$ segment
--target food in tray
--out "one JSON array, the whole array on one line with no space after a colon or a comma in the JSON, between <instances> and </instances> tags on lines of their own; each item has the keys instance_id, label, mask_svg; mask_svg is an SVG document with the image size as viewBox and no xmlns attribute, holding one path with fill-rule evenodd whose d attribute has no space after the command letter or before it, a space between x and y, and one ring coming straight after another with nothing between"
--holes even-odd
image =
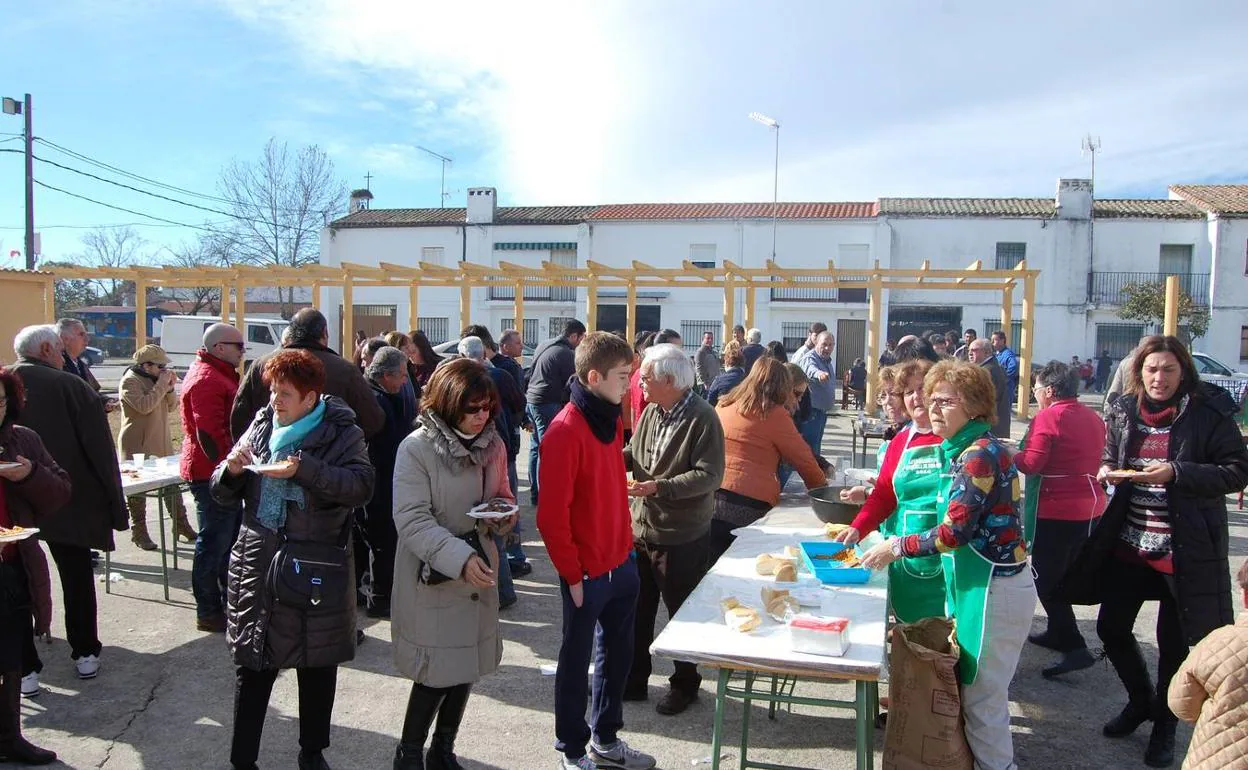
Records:
<instances>
[{"instance_id":1,"label":"food in tray","mask_svg":"<svg viewBox=\"0 0 1248 770\"><path fill-rule=\"evenodd\" d=\"M760 591L766 613L778 622L785 622L789 615L796 614L800 611L800 603L788 590L763 587Z\"/></svg>"},{"instance_id":2,"label":"food in tray","mask_svg":"<svg viewBox=\"0 0 1248 770\"><path fill-rule=\"evenodd\" d=\"M787 582L791 583L797 581L797 570L796 563L792 560L783 559L778 561L777 565L775 569L774 576L776 582Z\"/></svg>"},{"instance_id":3,"label":"food in tray","mask_svg":"<svg viewBox=\"0 0 1248 770\"><path fill-rule=\"evenodd\" d=\"M730 597L721 601L721 607L724 611L726 624L730 629L742 633L747 633L757 628L762 622L758 611L753 608L742 605L737 599Z\"/></svg>"},{"instance_id":4,"label":"food in tray","mask_svg":"<svg viewBox=\"0 0 1248 770\"><path fill-rule=\"evenodd\" d=\"M509 513L515 510L516 506L508 500L501 498L496 498L473 509L479 512L488 512Z\"/></svg>"},{"instance_id":5,"label":"food in tray","mask_svg":"<svg viewBox=\"0 0 1248 770\"><path fill-rule=\"evenodd\" d=\"M861 561L856 552L850 548L846 548L843 550L829 554L816 554L811 557L817 561L833 561L847 567L857 567L861 566Z\"/></svg>"},{"instance_id":6,"label":"food in tray","mask_svg":"<svg viewBox=\"0 0 1248 770\"><path fill-rule=\"evenodd\" d=\"M4 537L18 535L25 531L26 528L16 525L8 528L0 526L0 537Z\"/></svg>"},{"instance_id":7,"label":"food in tray","mask_svg":"<svg viewBox=\"0 0 1248 770\"><path fill-rule=\"evenodd\" d=\"M840 535L841 533L850 528L850 525L838 523L827 523L824 528L826 537L830 538L834 538Z\"/></svg>"},{"instance_id":8,"label":"food in tray","mask_svg":"<svg viewBox=\"0 0 1248 770\"><path fill-rule=\"evenodd\" d=\"M849 646L848 635L849 619L837 617L824 617L813 615L797 615L788 621L791 649L797 652L833 656L843 656Z\"/></svg>"}]
</instances>

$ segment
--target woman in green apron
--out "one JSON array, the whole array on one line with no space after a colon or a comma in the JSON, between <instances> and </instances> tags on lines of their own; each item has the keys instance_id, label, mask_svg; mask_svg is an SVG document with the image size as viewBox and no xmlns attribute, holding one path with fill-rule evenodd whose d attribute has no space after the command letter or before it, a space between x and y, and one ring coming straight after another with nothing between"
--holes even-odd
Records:
<instances>
[{"instance_id":1,"label":"woman in green apron","mask_svg":"<svg viewBox=\"0 0 1248 770\"><path fill-rule=\"evenodd\" d=\"M937 452L944 467L936 501L944 520L926 532L893 536L867 552L862 563L875 570L905 558L939 555L943 562L947 605L955 621L956 637L961 649L959 671L966 736L978 769L1005 770L1015 767L1009 724L1009 687L1030 628L1037 596L1027 559L1017 472L1007 451L990 432L996 404L992 382L986 371L975 364L945 361L932 368L925 378L924 394L933 430L942 439Z\"/></svg>"},{"instance_id":2,"label":"woman in green apron","mask_svg":"<svg viewBox=\"0 0 1248 770\"><path fill-rule=\"evenodd\" d=\"M877 529L890 537L926 532L938 524L937 501L942 463L938 453L941 439L932 432L923 394L924 376L932 364L925 360L912 360L897 366L893 394L902 399L911 422L891 441L882 461L876 484L850 528L839 534L837 541L854 544L861 536ZM945 588L940 555L931 554L898 560L889 567L889 596L892 610L900 622L906 623L945 614Z\"/></svg>"},{"instance_id":3,"label":"woman in green apron","mask_svg":"<svg viewBox=\"0 0 1248 770\"><path fill-rule=\"evenodd\" d=\"M877 404L888 427L884 431L876 452L877 476L870 479L867 485L854 486L841 491L841 502L862 506L870 493L869 485L873 487L878 479L878 473L883 467L885 456L891 441L909 424L910 418L906 411L901 391L894 387L898 366L882 366L877 374Z\"/></svg>"}]
</instances>

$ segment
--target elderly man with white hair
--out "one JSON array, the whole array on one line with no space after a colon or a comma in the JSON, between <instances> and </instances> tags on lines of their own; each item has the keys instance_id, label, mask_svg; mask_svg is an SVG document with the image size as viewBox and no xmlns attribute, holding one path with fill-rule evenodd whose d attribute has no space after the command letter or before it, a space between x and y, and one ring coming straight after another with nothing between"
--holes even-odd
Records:
<instances>
[{"instance_id":1,"label":"elderly man with white hair","mask_svg":"<svg viewBox=\"0 0 1248 770\"><path fill-rule=\"evenodd\" d=\"M641 365L641 383L649 403L638 421L625 452L625 464L634 479L629 488L633 525L634 548L641 585L636 609L634 655L624 700L645 700L652 667L648 649L653 640L658 604L662 600L671 618L709 569L711 520L715 493L721 486L725 465L724 433L714 409L692 391L696 375L689 357L675 344L658 344L647 349ZM684 711L696 698L702 680L694 663L677 661L668 691L656 705L656 712L669 716Z\"/></svg>"},{"instance_id":2,"label":"elderly man with white hair","mask_svg":"<svg viewBox=\"0 0 1248 770\"><path fill-rule=\"evenodd\" d=\"M66 636L79 678L94 678L98 672L102 647L98 636L95 579L92 568L91 549L114 550L113 532L127 530L129 519L112 435L100 396L76 375L63 371L63 344L55 326L26 326L15 336L14 349L19 361L11 369L23 383L27 400L16 423L31 429L42 438L51 457L69 474L73 485L71 501L64 509L41 524L41 538L46 542L58 569L63 591Z\"/></svg>"},{"instance_id":3,"label":"elderly man with white hair","mask_svg":"<svg viewBox=\"0 0 1248 770\"><path fill-rule=\"evenodd\" d=\"M766 353L766 347L761 344L762 340L762 331L756 328L752 328L747 331L745 336L746 342L742 349L742 353L744 360L744 368L747 374L751 371L752 367L757 360Z\"/></svg>"},{"instance_id":4,"label":"elderly man with white hair","mask_svg":"<svg viewBox=\"0 0 1248 770\"><path fill-rule=\"evenodd\" d=\"M993 434L1002 438L1009 438L1011 418L1008 377L995 356L995 352L990 338L977 338L968 345L969 362L987 369L994 387L996 402L996 420L992 427Z\"/></svg>"}]
</instances>

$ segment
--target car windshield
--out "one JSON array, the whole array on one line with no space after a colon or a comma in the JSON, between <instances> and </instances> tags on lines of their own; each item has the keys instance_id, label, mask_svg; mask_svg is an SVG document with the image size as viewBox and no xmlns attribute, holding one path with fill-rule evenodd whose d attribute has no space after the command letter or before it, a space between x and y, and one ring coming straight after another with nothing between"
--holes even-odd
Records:
<instances>
[{"instance_id":1,"label":"car windshield","mask_svg":"<svg viewBox=\"0 0 1248 770\"><path fill-rule=\"evenodd\" d=\"M1233 376L1233 372L1228 368L1214 359L1204 354L1195 356L1198 367L1202 373L1213 374L1221 376Z\"/></svg>"}]
</instances>

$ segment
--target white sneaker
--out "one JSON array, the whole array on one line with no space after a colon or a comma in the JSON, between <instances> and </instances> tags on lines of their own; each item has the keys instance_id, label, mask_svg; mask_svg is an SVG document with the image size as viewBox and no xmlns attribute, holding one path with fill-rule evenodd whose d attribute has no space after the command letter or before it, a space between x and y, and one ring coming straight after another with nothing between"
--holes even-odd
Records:
<instances>
[{"instance_id":1,"label":"white sneaker","mask_svg":"<svg viewBox=\"0 0 1248 770\"><path fill-rule=\"evenodd\" d=\"M38 672L34 672L21 678L21 689L20 690L22 698L30 698L35 697L42 693L43 691L40 685Z\"/></svg>"},{"instance_id":2,"label":"white sneaker","mask_svg":"<svg viewBox=\"0 0 1248 770\"><path fill-rule=\"evenodd\" d=\"M561 770L598 770L597 764L586 755L574 760L569 759L565 756L562 756L560 766Z\"/></svg>"},{"instance_id":3,"label":"white sneaker","mask_svg":"<svg viewBox=\"0 0 1248 770\"><path fill-rule=\"evenodd\" d=\"M100 665L100 660L98 656L94 655L85 655L78 658L75 662L78 678L83 679L91 679L97 676Z\"/></svg>"},{"instance_id":4,"label":"white sneaker","mask_svg":"<svg viewBox=\"0 0 1248 770\"><path fill-rule=\"evenodd\" d=\"M621 770L650 770L655 767L657 761L654 757L632 748L622 740L617 740L612 746L599 746L592 742L589 747L588 755L597 768L617 768Z\"/></svg>"}]
</instances>

